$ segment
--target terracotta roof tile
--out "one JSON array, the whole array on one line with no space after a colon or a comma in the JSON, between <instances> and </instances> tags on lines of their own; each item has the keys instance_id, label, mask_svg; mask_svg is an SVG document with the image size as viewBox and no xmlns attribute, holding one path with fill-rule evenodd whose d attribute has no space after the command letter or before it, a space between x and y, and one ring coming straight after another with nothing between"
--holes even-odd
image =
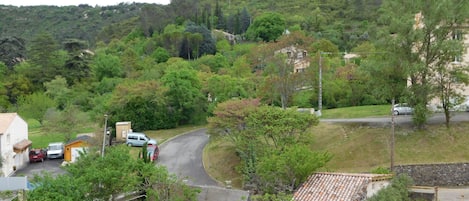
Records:
<instances>
[{"instance_id":1,"label":"terracotta roof tile","mask_svg":"<svg viewBox=\"0 0 469 201\"><path fill-rule=\"evenodd\" d=\"M18 153L23 151L27 149L32 143L33 142L27 139L23 139L23 140L17 143L16 143L13 145L14 151Z\"/></svg>"},{"instance_id":2,"label":"terracotta roof tile","mask_svg":"<svg viewBox=\"0 0 469 201\"><path fill-rule=\"evenodd\" d=\"M380 180L390 179L392 175L370 174L361 174L339 173L316 173L311 175L294 194L293 199L295 201L360 201L365 199L367 194L366 190L369 183Z\"/></svg>"}]
</instances>

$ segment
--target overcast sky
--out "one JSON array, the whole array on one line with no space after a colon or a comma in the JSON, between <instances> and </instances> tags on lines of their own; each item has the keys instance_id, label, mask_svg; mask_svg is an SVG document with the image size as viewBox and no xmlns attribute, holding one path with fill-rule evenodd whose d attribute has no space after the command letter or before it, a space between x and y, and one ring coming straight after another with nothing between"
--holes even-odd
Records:
<instances>
[{"instance_id":1,"label":"overcast sky","mask_svg":"<svg viewBox=\"0 0 469 201\"><path fill-rule=\"evenodd\" d=\"M122 2L126 2L133 3L131 2L144 3L154 3L166 5L169 4L170 0L0 0L0 4L2 5L25 6L48 5L65 6L74 5L76 6L80 4L87 4L91 6L97 6L95 5L103 6L116 5Z\"/></svg>"}]
</instances>

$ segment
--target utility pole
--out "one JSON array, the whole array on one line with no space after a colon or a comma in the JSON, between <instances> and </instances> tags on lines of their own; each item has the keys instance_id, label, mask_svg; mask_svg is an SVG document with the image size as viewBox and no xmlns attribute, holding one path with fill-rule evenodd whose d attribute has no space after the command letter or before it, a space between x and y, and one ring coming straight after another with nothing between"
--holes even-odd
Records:
<instances>
[{"instance_id":1,"label":"utility pole","mask_svg":"<svg viewBox=\"0 0 469 201\"><path fill-rule=\"evenodd\" d=\"M108 115L106 114L104 115L105 119L104 130L103 134L103 138L102 149L101 156L104 157L105 141L107 140L105 140L107 132L107 125Z\"/></svg>"},{"instance_id":2,"label":"utility pole","mask_svg":"<svg viewBox=\"0 0 469 201\"><path fill-rule=\"evenodd\" d=\"M318 94L318 107L317 116L321 116L322 104L322 53L324 52L319 52L319 73Z\"/></svg>"},{"instance_id":3,"label":"utility pole","mask_svg":"<svg viewBox=\"0 0 469 201\"><path fill-rule=\"evenodd\" d=\"M393 97L392 102L391 112L392 116L392 131L391 135L390 150L391 151L390 156L390 168L391 172L393 171L394 167L394 150L395 132L395 117L394 110L395 100Z\"/></svg>"}]
</instances>

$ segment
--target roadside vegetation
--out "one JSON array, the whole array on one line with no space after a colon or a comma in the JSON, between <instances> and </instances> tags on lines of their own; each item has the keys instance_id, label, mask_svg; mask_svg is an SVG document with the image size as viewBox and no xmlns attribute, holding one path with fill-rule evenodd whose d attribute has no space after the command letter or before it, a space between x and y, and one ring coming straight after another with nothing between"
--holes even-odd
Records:
<instances>
[{"instance_id":1,"label":"roadside vegetation","mask_svg":"<svg viewBox=\"0 0 469 201\"><path fill-rule=\"evenodd\" d=\"M306 131L311 133L310 149L314 151L325 151L332 155L332 159L317 171L350 172L371 172L377 169L388 169L390 165L390 143L391 129L390 124L380 126L363 123L326 123L322 122ZM444 124L434 125L428 125L423 129L416 129L411 125L396 125L395 160L395 165L409 164L466 162L469 157L469 147L465 146L469 143L469 139L465 134L469 126L468 122L452 123L449 129ZM222 182L230 180L235 188L243 188L245 184L243 180L243 175L240 171L240 158L236 153L236 146L221 137L212 137L204 152L204 162L207 172L216 179ZM329 114L328 118L351 118L380 116L375 114L389 110L389 106L370 106L372 107L342 108L324 111L325 114ZM344 112L349 114L345 117L340 115Z\"/></svg>"}]
</instances>

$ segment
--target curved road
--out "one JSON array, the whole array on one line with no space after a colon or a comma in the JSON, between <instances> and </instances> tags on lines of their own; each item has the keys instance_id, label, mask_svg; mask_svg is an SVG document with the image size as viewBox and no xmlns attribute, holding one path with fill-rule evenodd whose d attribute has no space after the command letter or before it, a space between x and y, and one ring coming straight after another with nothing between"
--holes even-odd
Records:
<instances>
[{"instance_id":1,"label":"curved road","mask_svg":"<svg viewBox=\"0 0 469 201\"><path fill-rule=\"evenodd\" d=\"M205 171L202 159L204 146L208 143L209 137L206 133L206 129L201 129L199 130L193 131L186 134L180 135L163 143L160 147L160 153L158 163L167 167L168 171L175 174L182 179L186 179L188 185L205 186L218 186L218 183L209 176Z\"/></svg>"}]
</instances>

